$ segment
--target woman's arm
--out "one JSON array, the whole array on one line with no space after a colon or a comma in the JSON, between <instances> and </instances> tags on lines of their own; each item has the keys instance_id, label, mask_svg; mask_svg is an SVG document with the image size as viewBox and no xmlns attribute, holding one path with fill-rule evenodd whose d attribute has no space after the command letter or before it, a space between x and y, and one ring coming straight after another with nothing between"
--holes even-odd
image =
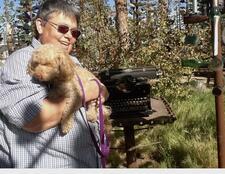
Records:
<instances>
[{"instance_id":1,"label":"woman's arm","mask_svg":"<svg viewBox=\"0 0 225 174\"><path fill-rule=\"evenodd\" d=\"M61 104L58 105L57 102L51 102L46 99L49 90L47 86L38 82L33 79L26 73L28 61L32 53L32 49L25 48L27 49L18 50L9 57L4 65L1 69L0 74L0 100L3 102L0 102L0 109L7 120L12 124L20 128L36 132L48 129L48 128L52 127L58 123L60 119L59 109Z\"/></svg>"},{"instance_id":2,"label":"woman's arm","mask_svg":"<svg viewBox=\"0 0 225 174\"><path fill-rule=\"evenodd\" d=\"M38 132L43 131L55 126L60 122L65 101L51 101L46 98L48 93L48 89L46 86L34 81L27 73L26 75L27 64L31 54L30 50L20 50L15 53L7 59L7 61L4 66L1 70L0 101L0 109L8 121L18 127L30 132ZM84 84L85 95L86 97L86 101L89 101L98 97L99 93L99 89L97 83L94 81L90 81L86 84Z\"/></svg>"},{"instance_id":3,"label":"woman's arm","mask_svg":"<svg viewBox=\"0 0 225 174\"><path fill-rule=\"evenodd\" d=\"M57 101L52 101L46 98L47 99L44 99L42 104L41 107L41 111L29 122L25 124L22 128L27 131L30 132L39 132L44 131L50 128L57 126L58 124L61 120L63 109L65 106L65 100Z\"/></svg>"},{"instance_id":4,"label":"woman's arm","mask_svg":"<svg viewBox=\"0 0 225 174\"><path fill-rule=\"evenodd\" d=\"M65 108L65 104L66 104L65 100L63 99L56 101L52 101L47 98L45 98L41 106L41 110L30 122L26 123L23 127L23 129L29 132L39 132L44 131L50 128L57 126L60 122L62 117L63 109ZM89 81L88 83L82 84L84 85L85 97L86 102L94 99L98 98L99 94L99 87L95 81ZM108 93L106 88L102 84L101 88L103 96L103 100L108 97Z\"/></svg>"},{"instance_id":5,"label":"woman's arm","mask_svg":"<svg viewBox=\"0 0 225 174\"><path fill-rule=\"evenodd\" d=\"M107 89L101 82L100 89L99 88L99 87L96 81L94 80L90 80L88 81L83 84L84 86L85 98L85 102L87 102L98 98L99 97L99 93L100 91L98 90L101 90L102 94L102 101L104 102L109 96L109 94Z\"/></svg>"}]
</instances>

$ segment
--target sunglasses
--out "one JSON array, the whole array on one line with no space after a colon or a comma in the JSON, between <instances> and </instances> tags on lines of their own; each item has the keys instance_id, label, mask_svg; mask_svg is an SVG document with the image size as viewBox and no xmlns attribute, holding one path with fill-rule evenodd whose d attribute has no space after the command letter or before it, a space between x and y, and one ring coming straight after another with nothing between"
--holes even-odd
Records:
<instances>
[{"instance_id":1,"label":"sunglasses","mask_svg":"<svg viewBox=\"0 0 225 174\"><path fill-rule=\"evenodd\" d=\"M65 34L70 30L71 32L71 36L72 34L73 38L77 39L80 35L82 33L80 31L75 29L71 29L66 25L61 24L57 24L53 22L49 21L45 21L47 22L53 27L60 33Z\"/></svg>"}]
</instances>

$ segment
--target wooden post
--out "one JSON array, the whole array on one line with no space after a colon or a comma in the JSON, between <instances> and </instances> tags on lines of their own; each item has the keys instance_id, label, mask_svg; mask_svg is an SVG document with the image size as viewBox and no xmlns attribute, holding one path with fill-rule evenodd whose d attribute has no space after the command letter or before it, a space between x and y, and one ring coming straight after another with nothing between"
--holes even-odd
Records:
<instances>
[{"instance_id":1,"label":"wooden post","mask_svg":"<svg viewBox=\"0 0 225 174\"><path fill-rule=\"evenodd\" d=\"M212 0L213 22L212 20L213 37L214 41L213 48L213 61L215 61L217 65L215 68L215 79L214 84L213 93L215 96L216 113L217 133L217 138L218 158L218 167L221 168L225 168L225 124L224 113L223 92L224 85L223 66L222 56L221 45L221 19L219 13L218 4L218 0Z\"/></svg>"},{"instance_id":2,"label":"wooden post","mask_svg":"<svg viewBox=\"0 0 225 174\"><path fill-rule=\"evenodd\" d=\"M135 149L131 149L134 148L135 144L134 127L132 124L127 124L123 126L124 128L125 145L126 153L126 157L127 167L131 166L129 165L136 161L136 154Z\"/></svg>"}]
</instances>

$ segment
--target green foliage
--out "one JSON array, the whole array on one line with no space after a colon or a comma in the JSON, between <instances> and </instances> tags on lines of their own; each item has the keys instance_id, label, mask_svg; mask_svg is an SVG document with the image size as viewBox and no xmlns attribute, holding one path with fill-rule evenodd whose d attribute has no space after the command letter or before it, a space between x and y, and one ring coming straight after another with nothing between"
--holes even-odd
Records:
<instances>
[{"instance_id":1,"label":"green foliage","mask_svg":"<svg viewBox=\"0 0 225 174\"><path fill-rule=\"evenodd\" d=\"M190 27L189 31L176 28L172 28L167 17L167 10L165 4L161 3L155 13L158 13L157 20L150 20L149 23L143 22L140 23L141 27L140 31L144 31L138 35L142 38L141 42L144 43L137 47L134 47L131 52L133 58L129 58L132 62L127 63L130 65L133 64L133 66L144 66L153 65L157 67L162 70L163 74L164 75L160 78L160 82L155 86L155 95L162 95L167 97L170 101L177 97L181 98L188 97L189 91L188 89L183 89L180 82L183 75L191 75L191 69L181 67L181 60L190 58L199 59L205 59L209 57L209 38L202 34L208 32L209 28L202 28L200 33L196 28L200 28L198 25ZM195 33L199 35L199 45L195 46L185 45L184 39L187 33ZM207 49L206 53L204 52L206 48Z\"/></svg>"},{"instance_id":2,"label":"green foliage","mask_svg":"<svg viewBox=\"0 0 225 174\"><path fill-rule=\"evenodd\" d=\"M154 95L161 95L166 97L170 101L176 98L183 98L188 97L190 90L181 88L183 75L191 76L192 69L181 67L181 60L188 59L204 60L209 59L212 48L210 44L210 33L210 25L207 23L201 24L193 24L185 27L185 29L180 29L169 22L167 8L167 4L165 0L160 1L159 6L150 7L145 1L135 4L139 9L144 8L147 10L142 12L131 10L133 17L129 16L128 20L129 30L130 47L125 53L121 54L121 50L118 38L118 34L116 29L115 12L107 5L106 1L99 1L85 0L81 5L81 21L80 26L82 33L82 37L78 40L75 51L77 56L84 66L91 70L99 71L105 68L126 68L150 66L153 65L160 69L163 73L158 83L153 87ZM17 48L24 46L30 42L32 35L32 30L31 21L35 14L34 8L38 3L38 1L25 0L21 0L17 10L15 10L18 20L15 22L17 27L15 31L16 44ZM194 35L198 36L198 41L196 45L185 45L185 38L190 35Z\"/></svg>"},{"instance_id":3,"label":"green foliage","mask_svg":"<svg viewBox=\"0 0 225 174\"><path fill-rule=\"evenodd\" d=\"M33 22L37 12L38 6L38 4L42 2L43 1L31 0L20 0L19 7L18 5L17 12L17 19L16 24L17 30L16 34L17 40L17 47L24 47L24 46L29 44L30 43L33 36Z\"/></svg>"},{"instance_id":4,"label":"green foliage","mask_svg":"<svg viewBox=\"0 0 225 174\"><path fill-rule=\"evenodd\" d=\"M12 26L14 23L15 12L15 8L14 1L12 0L6 1L8 0L4 0L3 12L0 16L0 21L1 25L0 27L0 31L3 35L3 32L6 28L6 24L7 22L11 24Z\"/></svg>"},{"instance_id":5,"label":"green foliage","mask_svg":"<svg viewBox=\"0 0 225 174\"><path fill-rule=\"evenodd\" d=\"M116 39L116 32L115 28L110 26L110 21L109 17L110 11L108 5L103 1L85 1L84 5L82 6L81 19L80 27L82 31L82 35L81 39L77 42L76 52L79 58L84 64L88 68L93 70L97 70L105 68L107 64L109 68L111 66L115 60L114 55L116 54L114 53L118 46Z\"/></svg>"},{"instance_id":6,"label":"green foliage","mask_svg":"<svg viewBox=\"0 0 225 174\"><path fill-rule=\"evenodd\" d=\"M15 10L14 12L15 8L15 5L13 0L8 0L10 1L5 0L4 3L4 10L3 8L5 15L4 13L3 18L4 22L10 22L8 23L13 24L15 15Z\"/></svg>"},{"instance_id":7,"label":"green foliage","mask_svg":"<svg viewBox=\"0 0 225 174\"><path fill-rule=\"evenodd\" d=\"M81 26L83 34L77 45L77 56L85 64L83 65L93 70L100 70L103 68L121 67L130 68L134 67L155 66L161 70L163 74L159 82L153 87L154 95L159 95L166 96L169 101L173 100L175 98L183 98L188 97L190 92L188 88L185 89L181 87L181 80L184 75L191 77L192 68L185 68L181 66L181 60L185 59L208 60L212 46L210 46L210 33L210 27L209 23L199 24L194 24L186 26L186 30L171 25L168 19L167 6L164 0L161 0L158 7L153 10L149 7L147 9L146 15L140 13L138 18L134 16L128 18L130 42L130 47L121 57L117 33L115 25L110 25L109 17L112 11L102 2L90 1L86 1L82 14ZM198 41L196 45L185 45L185 37L189 35L189 34L198 36ZM143 0L141 7L145 5Z\"/></svg>"}]
</instances>

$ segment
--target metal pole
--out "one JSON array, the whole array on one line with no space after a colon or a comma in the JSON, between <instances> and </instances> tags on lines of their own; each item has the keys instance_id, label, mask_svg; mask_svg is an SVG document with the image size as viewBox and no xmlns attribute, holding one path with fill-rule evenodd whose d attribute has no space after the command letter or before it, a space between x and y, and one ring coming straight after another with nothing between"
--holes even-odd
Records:
<instances>
[{"instance_id":1,"label":"metal pole","mask_svg":"<svg viewBox=\"0 0 225 174\"><path fill-rule=\"evenodd\" d=\"M213 51L213 60L216 65L215 70L215 78L213 91L212 91L215 96L216 114L217 131L217 135L218 165L219 168L225 168L225 124L224 113L223 92L224 83L223 68L222 56L221 45L221 21L219 13L218 4L218 0L212 0L213 22L213 36L214 40Z\"/></svg>"},{"instance_id":2,"label":"metal pole","mask_svg":"<svg viewBox=\"0 0 225 174\"><path fill-rule=\"evenodd\" d=\"M198 10L197 7L198 9L197 2L198 4L197 0L193 0L193 10L194 14L197 14Z\"/></svg>"}]
</instances>

